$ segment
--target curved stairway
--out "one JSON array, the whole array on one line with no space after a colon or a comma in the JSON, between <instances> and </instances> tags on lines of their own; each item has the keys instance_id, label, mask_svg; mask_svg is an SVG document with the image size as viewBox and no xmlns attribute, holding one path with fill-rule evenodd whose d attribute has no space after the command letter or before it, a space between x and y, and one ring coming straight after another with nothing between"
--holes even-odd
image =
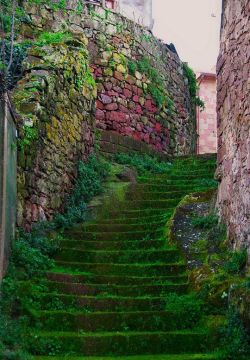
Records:
<instances>
[{"instance_id":1,"label":"curved stairway","mask_svg":"<svg viewBox=\"0 0 250 360\"><path fill-rule=\"evenodd\" d=\"M120 207L112 209L107 214L97 221L84 224L71 229L65 233L65 239L61 241L61 250L56 259L56 268L48 274L44 291L39 294L40 309L32 311L33 322L36 326L30 342L30 351L39 359L99 359L112 360L117 359L166 360L215 359L217 355L209 354L212 344L207 329L201 328L196 324L191 328L186 328L182 318L176 313L165 310L165 298L168 293L186 294L189 290L185 261L177 247L168 245L166 238L166 225L176 206L183 196L195 190L207 189L206 180L213 177L215 163L211 159L201 158L192 171L185 171L185 161L190 166L188 158L183 160L184 170L176 171L171 175L159 175L139 177L138 182L127 194L126 199Z\"/></svg>"}]
</instances>

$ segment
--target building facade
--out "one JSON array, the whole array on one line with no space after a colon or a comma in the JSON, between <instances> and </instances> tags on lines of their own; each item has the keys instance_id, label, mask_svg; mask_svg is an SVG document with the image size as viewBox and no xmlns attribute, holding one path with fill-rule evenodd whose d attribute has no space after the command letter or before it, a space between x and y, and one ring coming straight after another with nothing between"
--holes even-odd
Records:
<instances>
[{"instance_id":1,"label":"building facade","mask_svg":"<svg viewBox=\"0 0 250 360\"><path fill-rule=\"evenodd\" d=\"M152 30L153 26L152 4L152 0L90 0L94 3L99 3L103 5L108 8L112 9L120 13L130 19Z\"/></svg>"},{"instance_id":2,"label":"building facade","mask_svg":"<svg viewBox=\"0 0 250 360\"><path fill-rule=\"evenodd\" d=\"M197 145L197 154L213 153L217 153L217 125L216 102L216 75L213 73L200 73L197 75L197 79L199 86L199 91L198 95L203 101L205 105L205 109L203 110L199 108L197 110L197 130L198 134Z\"/></svg>"}]
</instances>

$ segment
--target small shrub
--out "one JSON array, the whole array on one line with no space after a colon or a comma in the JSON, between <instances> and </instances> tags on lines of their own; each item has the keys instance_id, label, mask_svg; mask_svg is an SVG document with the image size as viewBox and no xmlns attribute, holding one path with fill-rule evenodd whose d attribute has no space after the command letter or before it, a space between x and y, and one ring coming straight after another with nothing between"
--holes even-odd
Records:
<instances>
[{"instance_id":1,"label":"small shrub","mask_svg":"<svg viewBox=\"0 0 250 360\"><path fill-rule=\"evenodd\" d=\"M59 214L55 217L54 221L57 227L62 227L67 228L73 225L73 224L84 220L86 215L87 203L95 196L99 194L103 191L102 183L107 176L110 170L110 166L108 162L101 158L96 157L96 155L91 155L87 162L80 162L78 166L78 176L72 193L69 197L66 203L65 210L64 214Z\"/></svg>"},{"instance_id":2,"label":"small shrub","mask_svg":"<svg viewBox=\"0 0 250 360\"><path fill-rule=\"evenodd\" d=\"M72 35L70 33L64 32L58 32L54 33L50 32L45 32L41 33L36 42L37 47L38 46L42 46L52 44L56 44L64 42L72 39Z\"/></svg>"},{"instance_id":3,"label":"small shrub","mask_svg":"<svg viewBox=\"0 0 250 360\"><path fill-rule=\"evenodd\" d=\"M220 360L245 360L249 359L250 350L249 341L249 336L246 332L243 325L240 315L238 311L235 307L230 307L227 314L227 320L226 325L222 327L220 332L221 338L221 347L223 351Z\"/></svg>"},{"instance_id":4,"label":"small shrub","mask_svg":"<svg viewBox=\"0 0 250 360\"><path fill-rule=\"evenodd\" d=\"M135 62L131 60L129 60L128 63L128 70L130 74L134 76L136 71L137 71L137 66Z\"/></svg>"},{"instance_id":5,"label":"small shrub","mask_svg":"<svg viewBox=\"0 0 250 360\"><path fill-rule=\"evenodd\" d=\"M197 217L192 219L192 223L194 226L195 227L203 229L210 229L217 225L218 223L218 216L214 214L210 214L206 216Z\"/></svg>"},{"instance_id":6,"label":"small shrub","mask_svg":"<svg viewBox=\"0 0 250 360\"><path fill-rule=\"evenodd\" d=\"M247 261L247 252L244 248L243 250L233 252L231 255L231 256L228 261L224 264L224 270L228 273L233 275L234 274L240 274L245 268Z\"/></svg>"},{"instance_id":7,"label":"small shrub","mask_svg":"<svg viewBox=\"0 0 250 360\"><path fill-rule=\"evenodd\" d=\"M177 313L179 318L183 319L183 325L187 328L196 326L198 321L201 319L202 310L203 304L201 300L197 298L196 294L180 295L175 293L171 293L166 296L166 304L165 311L172 311Z\"/></svg>"},{"instance_id":8,"label":"small shrub","mask_svg":"<svg viewBox=\"0 0 250 360\"><path fill-rule=\"evenodd\" d=\"M171 163L168 163L161 161L154 157L150 156L146 154L142 154L130 153L131 154L124 153L120 153L115 156L115 161L120 164L125 165L127 165L133 167L138 171L139 175L142 175L148 172L154 173L157 174L164 173L168 172L171 168Z\"/></svg>"}]
</instances>

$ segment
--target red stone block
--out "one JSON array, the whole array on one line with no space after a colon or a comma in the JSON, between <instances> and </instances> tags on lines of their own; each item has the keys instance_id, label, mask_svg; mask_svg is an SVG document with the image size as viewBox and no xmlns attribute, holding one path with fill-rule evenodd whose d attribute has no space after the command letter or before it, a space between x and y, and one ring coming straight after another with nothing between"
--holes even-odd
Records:
<instances>
[{"instance_id":1,"label":"red stone block","mask_svg":"<svg viewBox=\"0 0 250 360\"><path fill-rule=\"evenodd\" d=\"M126 83L125 84L125 88L131 91L132 90L132 86L130 84Z\"/></svg>"},{"instance_id":2,"label":"red stone block","mask_svg":"<svg viewBox=\"0 0 250 360\"><path fill-rule=\"evenodd\" d=\"M126 120L130 117L127 114L119 111L111 111L106 114L107 119L112 121L119 122L126 122Z\"/></svg>"},{"instance_id":3,"label":"red stone block","mask_svg":"<svg viewBox=\"0 0 250 360\"><path fill-rule=\"evenodd\" d=\"M105 117L105 112L99 109L96 109L96 115L95 113L96 119L101 120L103 120Z\"/></svg>"},{"instance_id":4,"label":"red stone block","mask_svg":"<svg viewBox=\"0 0 250 360\"><path fill-rule=\"evenodd\" d=\"M119 80L122 81L124 80L124 75L121 73L117 71L114 72L114 77Z\"/></svg>"},{"instance_id":5,"label":"red stone block","mask_svg":"<svg viewBox=\"0 0 250 360\"><path fill-rule=\"evenodd\" d=\"M112 98L109 96L104 94L100 94L99 98L102 103L104 104L108 104L112 102Z\"/></svg>"},{"instance_id":6,"label":"red stone block","mask_svg":"<svg viewBox=\"0 0 250 360\"><path fill-rule=\"evenodd\" d=\"M141 96L143 94L143 90L141 88L137 88L137 92L138 96Z\"/></svg>"},{"instance_id":7,"label":"red stone block","mask_svg":"<svg viewBox=\"0 0 250 360\"><path fill-rule=\"evenodd\" d=\"M132 97L132 93L129 89L125 88L123 91L124 96L127 98L131 98Z\"/></svg>"},{"instance_id":8,"label":"red stone block","mask_svg":"<svg viewBox=\"0 0 250 360\"><path fill-rule=\"evenodd\" d=\"M156 123L155 126L155 128L157 132L161 132L161 124L160 123Z\"/></svg>"},{"instance_id":9,"label":"red stone block","mask_svg":"<svg viewBox=\"0 0 250 360\"><path fill-rule=\"evenodd\" d=\"M109 103L111 104L107 104L105 107L106 110L114 111L118 109L118 107L117 103Z\"/></svg>"},{"instance_id":10,"label":"red stone block","mask_svg":"<svg viewBox=\"0 0 250 360\"><path fill-rule=\"evenodd\" d=\"M104 109L104 105L103 104L100 100L96 100L96 108L102 110Z\"/></svg>"},{"instance_id":11,"label":"red stone block","mask_svg":"<svg viewBox=\"0 0 250 360\"><path fill-rule=\"evenodd\" d=\"M143 112L141 107L138 103L136 106L136 109L135 110L137 114L142 114Z\"/></svg>"},{"instance_id":12,"label":"red stone block","mask_svg":"<svg viewBox=\"0 0 250 360\"><path fill-rule=\"evenodd\" d=\"M125 113L129 113L129 109L121 104L119 104L119 110Z\"/></svg>"},{"instance_id":13,"label":"red stone block","mask_svg":"<svg viewBox=\"0 0 250 360\"><path fill-rule=\"evenodd\" d=\"M133 97L133 101L138 103L139 101L139 96L138 95L134 95Z\"/></svg>"},{"instance_id":14,"label":"red stone block","mask_svg":"<svg viewBox=\"0 0 250 360\"><path fill-rule=\"evenodd\" d=\"M137 95L138 95L138 87L134 85L131 87L133 88L133 92Z\"/></svg>"},{"instance_id":15,"label":"red stone block","mask_svg":"<svg viewBox=\"0 0 250 360\"><path fill-rule=\"evenodd\" d=\"M129 75L128 75L126 79L127 82L131 85L135 84L136 80L133 76Z\"/></svg>"},{"instance_id":16,"label":"red stone block","mask_svg":"<svg viewBox=\"0 0 250 360\"><path fill-rule=\"evenodd\" d=\"M110 82L106 82L108 83L104 83L104 86L106 90L110 91L112 88L113 84Z\"/></svg>"}]
</instances>

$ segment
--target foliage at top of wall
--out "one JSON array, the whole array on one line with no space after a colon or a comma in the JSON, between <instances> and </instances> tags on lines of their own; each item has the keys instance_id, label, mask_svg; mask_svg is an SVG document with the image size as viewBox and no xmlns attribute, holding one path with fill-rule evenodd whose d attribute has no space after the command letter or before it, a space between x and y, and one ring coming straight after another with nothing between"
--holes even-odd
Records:
<instances>
[{"instance_id":1,"label":"foliage at top of wall","mask_svg":"<svg viewBox=\"0 0 250 360\"><path fill-rule=\"evenodd\" d=\"M196 76L193 70L185 63L183 63L183 69L185 77L188 79L189 90L191 98L191 101L197 106L203 109L204 109L205 105L203 101L197 96L197 92L199 88L197 83Z\"/></svg>"},{"instance_id":2,"label":"foliage at top of wall","mask_svg":"<svg viewBox=\"0 0 250 360\"><path fill-rule=\"evenodd\" d=\"M128 61L128 70L131 75L135 76L137 71L145 75L150 81L148 85L147 90L149 92L159 108L166 107L172 112L174 107L174 104L167 93L166 89L164 85L164 80L157 69L151 65L150 59L146 56L143 57L137 61L131 60Z\"/></svg>"}]
</instances>

